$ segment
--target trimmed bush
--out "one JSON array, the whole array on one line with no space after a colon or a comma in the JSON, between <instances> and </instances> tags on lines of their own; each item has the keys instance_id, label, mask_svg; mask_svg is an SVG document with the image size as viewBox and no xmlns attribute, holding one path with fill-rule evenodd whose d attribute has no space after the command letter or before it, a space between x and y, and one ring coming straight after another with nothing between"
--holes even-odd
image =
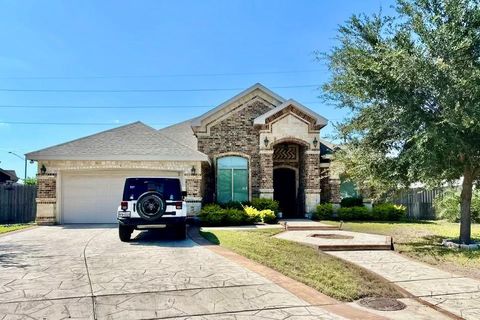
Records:
<instances>
[{"instance_id":1,"label":"trimmed bush","mask_svg":"<svg viewBox=\"0 0 480 320\"><path fill-rule=\"evenodd\" d=\"M448 220L450 222L460 222L460 203L461 205L460 191L451 189L444 192L442 196L436 197L434 200L434 206L437 218L442 219ZM472 222L480 223L480 190L475 190L472 195L471 212Z\"/></svg>"},{"instance_id":2,"label":"trimmed bush","mask_svg":"<svg viewBox=\"0 0 480 320\"><path fill-rule=\"evenodd\" d=\"M252 206L245 206L244 209L246 213L254 222L273 223L276 221L276 217L275 213L271 210L267 209L263 210L258 210Z\"/></svg>"},{"instance_id":3,"label":"trimmed bush","mask_svg":"<svg viewBox=\"0 0 480 320\"><path fill-rule=\"evenodd\" d=\"M351 207L342 207L338 209L337 214L337 219L342 220L350 221L359 220L370 220L372 219L372 215L370 211L366 207L362 206L355 206Z\"/></svg>"},{"instance_id":4,"label":"trimmed bush","mask_svg":"<svg viewBox=\"0 0 480 320\"><path fill-rule=\"evenodd\" d=\"M406 216L406 207L401 205L397 205L390 203L379 204L375 205L372 209L372 217L374 220L387 221L396 221L404 219Z\"/></svg>"},{"instance_id":5,"label":"trimmed bush","mask_svg":"<svg viewBox=\"0 0 480 320\"><path fill-rule=\"evenodd\" d=\"M246 206L250 205L250 202L246 201L242 202L234 201L230 201L225 203L219 204L222 208L227 209L232 209L243 210L243 207Z\"/></svg>"},{"instance_id":6,"label":"trimmed bush","mask_svg":"<svg viewBox=\"0 0 480 320\"><path fill-rule=\"evenodd\" d=\"M333 218L334 211L333 209L333 205L330 203L324 203L326 204L321 204L317 205L316 210L313 214L312 218L315 220L328 220Z\"/></svg>"},{"instance_id":7,"label":"trimmed bush","mask_svg":"<svg viewBox=\"0 0 480 320\"><path fill-rule=\"evenodd\" d=\"M361 197L346 197L342 199L340 203L340 206L346 208L355 207L359 207L363 206L363 198Z\"/></svg>"},{"instance_id":8,"label":"trimmed bush","mask_svg":"<svg viewBox=\"0 0 480 320\"><path fill-rule=\"evenodd\" d=\"M223 208L217 204L208 204L203 207L199 217L201 220L203 225L208 226L233 226L251 224L255 222L251 217L249 217L245 211L232 208L226 209Z\"/></svg>"},{"instance_id":9,"label":"trimmed bush","mask_svg":"<svg viewBox=\"0 0 480 320\"><path fill-rule=\"evenodd\" d=\"M279 211L279 205L278 201L270 199L262 198L253 198L251 204L251 206L261 211L262 210L270 210L276 213Z\"/></svg>"},{"instance_id":10,"label":"trimmed bush","mask_svg":"<svg viewBox=\"0 0 480 320\"><path fill-rule=\"evenodd\" d=\"M260 215L263 222L268 224L272 224L276 223L277 219L276 215L274 211L269 209L265 209L260 211Z\"/></svg>"}]
</instances>

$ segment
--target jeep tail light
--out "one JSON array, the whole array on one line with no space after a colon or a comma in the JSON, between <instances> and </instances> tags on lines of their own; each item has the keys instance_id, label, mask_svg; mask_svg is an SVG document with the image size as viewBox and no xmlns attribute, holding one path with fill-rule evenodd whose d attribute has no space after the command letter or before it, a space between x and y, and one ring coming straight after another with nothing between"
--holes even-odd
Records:
<instances>
[{"instance_id":1,"label":"jeep tail light","mask_svg":"<svg viewBox=\"0 0 480 320\"><path fill-rule=\"evenodd\" d=\"M126 201L122 201L121 204L121 208L124 212L125 211L128 209L128 202Z\"/></svg>"},{"instance_id":2,"label":"jeep tail light","mask_svg":"<svg viewBox=\"0 0 480 320\"><path fill-rule=\"evenodd\" d=\"M182 202L178 201L180 202L177 202L175 203L176 207L176 209L182 209Z\"/></svg>"}]
</instances>

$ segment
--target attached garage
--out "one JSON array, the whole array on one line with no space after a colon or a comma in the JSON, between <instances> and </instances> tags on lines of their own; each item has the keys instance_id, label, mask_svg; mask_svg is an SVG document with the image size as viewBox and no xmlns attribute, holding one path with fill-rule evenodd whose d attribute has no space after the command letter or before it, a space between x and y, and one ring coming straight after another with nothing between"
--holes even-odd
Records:
<instances>
[{"instance_id":1,"label":"attached garage","mask_svg":"<svg viewBox=\"0 0 480 320\"><path fill-rule=\"evenodd\" d=\"M209 163L209 158L189 144L176 142L176 134L171 138L140 122L130 124L27 154L27 159L38 161L37 215L35 220L39 224L111 223L116 223L116 212L122 198L124 182L127 177L180 177L183 189L187 192L187 212L198 212L201 202L201 171L204 163Z\"/></svg>"},{"instance_id":2,"label":"attached garage","mask_svg":"<svg viewBox=\"0 0 480 320\"><path fill-rule=\"evenodd\" d=\"M95 170L91 171L61 173L61 184L60 221L65 224L76 223L116 223L116 211L120 203L122 197L124 181L128 177L179 177L179 172L159 171L155 170L149 171L127 170L111 171L113 170Z\"/></svg>"}]
</instances>

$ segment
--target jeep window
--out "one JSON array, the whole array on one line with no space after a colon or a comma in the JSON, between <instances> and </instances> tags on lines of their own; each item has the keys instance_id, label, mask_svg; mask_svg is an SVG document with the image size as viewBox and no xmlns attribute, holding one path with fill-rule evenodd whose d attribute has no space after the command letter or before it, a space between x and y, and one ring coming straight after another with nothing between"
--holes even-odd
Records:
<instances>
[{"instance_id":1,"label":"jeep window","mask_svg":"<svg viewBox=\"0 0 480 320\"><path fill-rule=\"evenodd\" d=\"M136 200L144 193L148 191L154 191L159 193L163 196L165 200L182 200L180 180L171 178L127 178L125 184L123 196L123 201Z\"/></svg>"}]
</instances>

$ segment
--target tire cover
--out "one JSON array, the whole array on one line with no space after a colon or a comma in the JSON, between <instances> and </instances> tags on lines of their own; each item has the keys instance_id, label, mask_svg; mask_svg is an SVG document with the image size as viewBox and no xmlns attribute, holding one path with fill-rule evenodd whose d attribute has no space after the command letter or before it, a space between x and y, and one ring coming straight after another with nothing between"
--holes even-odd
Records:
<instances>
[{"instance_id":1,"label":"tire cover","mask_svg":"<svg viewBox=\"0 0 480 320\"><path fill-rule=\"evenodd\" d=\"M140 216L141 217L146 220L151 221L155 220L161 217L164 213L166 209L166 204L162 197L159 193L155 192L146 192L139 197L137 201L137 211Z\"/></svg>"}]
</instances>

